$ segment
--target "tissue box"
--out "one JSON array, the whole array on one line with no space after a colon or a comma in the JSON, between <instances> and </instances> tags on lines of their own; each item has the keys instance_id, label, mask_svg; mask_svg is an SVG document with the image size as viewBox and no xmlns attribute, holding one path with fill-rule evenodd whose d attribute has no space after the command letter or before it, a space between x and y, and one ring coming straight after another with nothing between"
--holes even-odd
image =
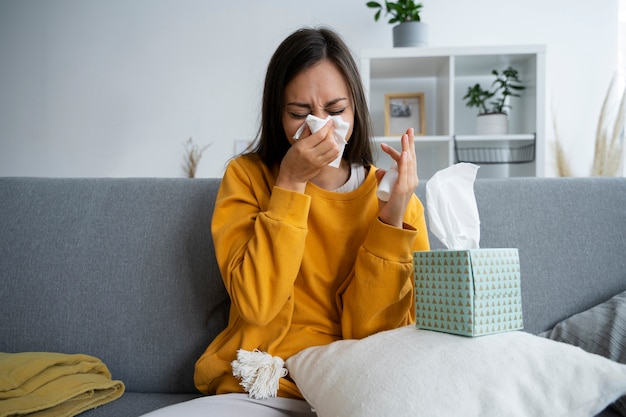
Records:
<instances>
[{"instance_id":1,"label":"tissue box","mask_svg":"<svg viewBox=\"0 0 626 417\"><path fill-rule=\"evenodd\" d=\"M413 252L415 291L416 325L421 328L469 336L474 336L523 329L520 280L520 270L518 250L513 248L497 249L443 250Z\"/></svg>"}]
</instances>

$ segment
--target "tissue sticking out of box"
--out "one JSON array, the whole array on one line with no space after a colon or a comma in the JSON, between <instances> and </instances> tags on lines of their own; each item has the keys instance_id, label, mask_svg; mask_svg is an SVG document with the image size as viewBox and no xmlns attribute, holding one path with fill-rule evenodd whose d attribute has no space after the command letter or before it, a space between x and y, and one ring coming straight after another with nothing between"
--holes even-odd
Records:
<instances>
[{"instance_id":1,"label":"tissue sticking out of box","mask_svg":"<svg viewBox=\"0 0 626 417\"><path fill-rule=\"evenodd\" d=\"M447 249L479 249L480 233L480 221L473 186L479 166L468 163L458 163L437 172L426 184L426 201L429 220L430 230L443 244Z\"/></svg>"}]
</instances>

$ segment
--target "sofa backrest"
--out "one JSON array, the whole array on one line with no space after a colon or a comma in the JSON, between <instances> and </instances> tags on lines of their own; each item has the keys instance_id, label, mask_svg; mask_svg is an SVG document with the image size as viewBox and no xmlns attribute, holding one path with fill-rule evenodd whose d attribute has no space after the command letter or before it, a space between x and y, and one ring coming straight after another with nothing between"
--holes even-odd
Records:
<instances>
[{"instance_id":1,"label":"sofa backrest","mask_svg":"<svg viewBox=\"0 0 626 417\"><path fill-rule=\"evenodd\" d=\"M116 378L125 381L128 391L143 392L194 393L193 370L196 359L227 322L229 302L215 262L210 222L219 179L76 179L0 178L0 352L45 351L91 354L103 360ZM626 290L626 179L532 179L476 180L475 191L481 219L481 247L517 247L520 255L525 330L536 333L547 329L559 321ZM424 181L417 192L424 202ZM432 235L432 247L442 247Z\"/></svg>"},{"instance_id":2,"label":"sofa backrest","mask_svg":"<svg viewBox=\"0 0 626 417\"><path fill-rule=\"evenodd\" d=\"M0 341L0 352L47 351L91 354L103 360L116 379L124 380L128 391L151 392L196 392L193 383L194 362L226 322L229 303L216 264L210 229L210 222L219 179L71 179L3 178L0 182Z\"/></svg>"},{"instance_id":3,"label":"sofa backrest","mask_svg":"<svg viewBox=\"0 0 626 417\"><path fill-rule=\"evenodd\" d=\"M519 248L524 324L525 330L535 334L551 328L561 320L591 307L626 289L626 178L536 178L478 179L474 187L481 223L481 248ZM430 241L433 248L442 248L441 244L431 233ZM421 183L417 193L424 202L425 183Z\"/></svg>"}]
</instances>

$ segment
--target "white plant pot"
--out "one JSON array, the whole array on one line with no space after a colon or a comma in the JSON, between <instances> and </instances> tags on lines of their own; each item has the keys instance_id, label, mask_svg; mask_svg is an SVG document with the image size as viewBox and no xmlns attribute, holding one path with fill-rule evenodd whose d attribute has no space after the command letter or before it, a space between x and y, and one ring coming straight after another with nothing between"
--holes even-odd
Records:
<instances>
[{"instance_id":1,"label":"white plant pot","mask_svg":"<svg viewBox=\"0 0 626 417\"><path fill-rule=\"evenodd\" d=\"M427 46L428 42L428 27L426 23L413 21L411 22L403 22L393 27L393 47L420 47Z\"/></svg>"},{"instance_id":2,"label":"white plant pot","mask_svg":"<svg viewBox=\"0 0 626 417\"><path fill-rule=\"evenodd\" d=\"M476 135L502 135L508 133L508 118L507 114L501 113L495 113L493 114L481 114L477 116L476 121Z\"/></svg>"}]
</instances>

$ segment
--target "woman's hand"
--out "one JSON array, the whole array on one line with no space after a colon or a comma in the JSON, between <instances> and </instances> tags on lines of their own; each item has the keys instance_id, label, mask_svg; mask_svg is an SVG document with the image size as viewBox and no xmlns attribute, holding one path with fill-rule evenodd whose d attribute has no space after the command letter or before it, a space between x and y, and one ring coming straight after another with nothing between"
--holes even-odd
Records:
<instances>
[{"instance_id":1,"label":"woman's hand","mask_svg":"<svg viewBox=\"0 0 626 417\"><path fill-rule=\"evenodd\" d=\"M380 209L379 219L385 223L402 228L404 215L408 204L418 185L417 166L414 142L414 132L413 128L409 128L406 133L402 136L401 141L402 151L399 152L390 146L386 144L381 145L382 150L390 156L398 164L398 179L391 191L389 200L385 202L379 199ZM377 170L376 175L379 182L384 174L385 170Z\"/></svg>"},{"instance_id":2,"label":"woman's hand","mask_svg":"<svg viewBox=\"0 0 626 417\"><path fill-rule=\"evenodd\" d=\"M276 184L277 186L299 192L304 192L307 182L319 174L321 170L333 161L339 156L340 149L334 138L334 122L330 120L319 130L312 135L308 125L299 139L295 141L287 152L281 163L279 173Z\"/></svg>"}]
</instances>

